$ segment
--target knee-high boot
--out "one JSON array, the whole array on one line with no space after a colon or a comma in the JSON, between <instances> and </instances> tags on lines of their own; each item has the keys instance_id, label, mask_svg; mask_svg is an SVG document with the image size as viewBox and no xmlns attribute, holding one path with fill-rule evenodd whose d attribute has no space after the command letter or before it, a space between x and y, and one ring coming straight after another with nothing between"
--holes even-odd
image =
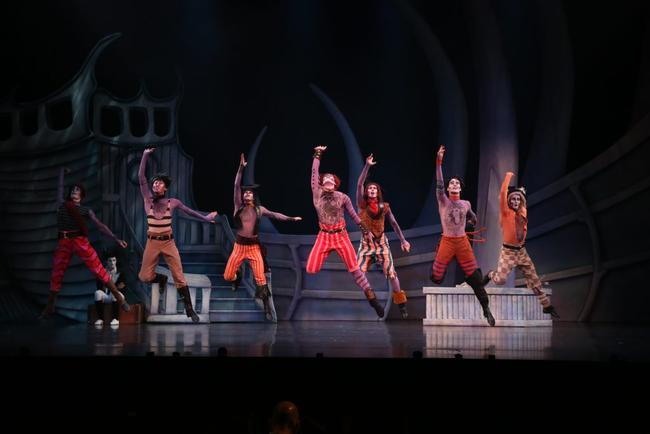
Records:
<instances>
[{"instance_id":1,"label":"knee-high boot","mask_svg":"<svg viewBox=\"0 0 650 434\"><path fill-rule=\"evenodd\" d=\"M495 326L495 320L489 308L489 299L483 284L483 277L480 269L477 269L474 273L466 278L466 281L472 288L483 309L483 313L488 322L490 326Z\"/></svg>"},{"instance_id":2,"label":"knee-high boot","mask_svg":"<svg viewBox=\"0 0 650 434\"><path fill-rule=\"evenodd\" d=\"M374 292L371 288L364 289L364 293L369 302L369 303L374 309L376 313L379 318L383 318L384 314L385 314L384 309L380 304L378 301Z\"/></svg>"},{"instance_id":3,"label":"knee-high boot","mask_svg":"<svg viewBox=\"0 0 650 434\"><path fill-rule=\"evenodd\" d=\"M200 320L199 316L196 313L193 308L188 286L178 288L179 293L183 298L185 309L186 315L191 318L193 322L199 322Z\"/></svg>"},{"instance_id":4,"label":"knee-high boot","mask_svg":"<svg viewBox=\"0 0 650 434\"><path fill-rule=\"evenodd\" d=\"M154 283L158 283L159 285L159 293L161 294L165 292L167 285L168 278L165 274L156 273L155 279L151 282Z\"/></svg>"}]
</instances>

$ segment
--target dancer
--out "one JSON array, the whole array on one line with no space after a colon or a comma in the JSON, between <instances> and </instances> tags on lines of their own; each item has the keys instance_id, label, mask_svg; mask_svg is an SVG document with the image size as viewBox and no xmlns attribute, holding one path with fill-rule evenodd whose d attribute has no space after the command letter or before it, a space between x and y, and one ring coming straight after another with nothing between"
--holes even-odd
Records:
<instances>
[{"instance_id":1,"label":"dancer","mask_svg":"<svg viewBox=\"0 0 650 434\"><path fill-rule=\"evenodd\" d=\"M431 280L437 284L441 283L451 260L455 257L465 275L465 280L472 288L483 309L483 313L490 326L495 326L495 320L489 308L489 300L484 286L482 273L476 261L472 248L465 230L466 221L468 215L470 224L475 225L477 220L469 201L461 200L460 196L463 186L462 180L458 177L454 176L450 178L447 184L448 198L445 192L445 185L443 180L442 165L445 151L445 147L441 145L437 153L436 168L436 193L442 229L442 235L432 267Z\"/></svg>"},{"instance_id":2,"label":"dancer","mask_svg":"<svg viewBox=\"0 0 650 434\"><path fill-rule=\"evenodd\" d=\"M271 211L260 205L257 193L258 185L240 185L243 171L247 164L243 154L240 155L240 162L234 184L234 224L237 229L236 240L231 254L227 262L224 274L224 280L233 282L233 290L237 289L241 280L241 273L239 269L243 261L247 260L252 269L256 287L255 297L262 300L267 318L272 320L272 314L269 301L270 293L265 274L268 268L266 264L266 253L258 238L259 219L264 216L282 221L300 221L303 217L290 217L283 214Z\"/></svg>"},{"instance_id":3,"label":"dancer","mask_svg":"<svg viewBox=\"0 0 650 434\"><path fill-rule=\"evenodd\" d=\"M146 148L143 153L139 169L139 180L141 192L147 214L147 221L148 227L146 244L139 276L140 280L146 283L159 283L161 294L166 288L167 276L155 272L155 268L161 255L163 256L170 270L179 293L183 297L186 315L197 323L200 319L193 308L188 286L184 277L179 252L173 239L172 228L172 219L173 211L177 208L188 215L212 224L218 213L214 211L205 216L183 204L180 200L173 198L165 198L166 193L171 184L171 178L164 174L157 174L151 180L151 191L145 176L146 165L149 154L155 151L155 148Z\"/></svg>"},{"instance_id":4,"label":"dancer","mask_svg":"<svg viewBox=\"0 0 650 434\"><path fill-rule=\"evenodd\" d=\"M367 299L379 318L384 318L384 309L378 302L374 293L364 273L360 270L353 247L345 227L344 212L345 209L359 227L367 241L372 243L372 235L362 223L360 218L355 211L349 197L345 194L336 190L340 185L340 179L332 173L319 174L320 160L327 146L316 146L314 150L311 178L312 200L318 216L320 230L315 243L309 255L306 268L307 273L314 274L319 272L325 260L332 251L336 251L342 259L354 279L357 286L362 289Z\"/></svg>"},{"instance_id":5,"label":"dancer","mask_svg":"<svg viewBox=\"0 0 650 434\"><path fill-rule=\"evenodd\" d=\"M54 313L57 297L62 287L62 283L65 272L70 262L73 253L78 255L95 277L103 282L115 298L124 311L128 311L130 308L123 295L119 292L101 263L96 252L89 242L88 237L88 227L86 223L86 219L92 220L101 232L112 238L122 249L127 247L126 241L118 239L107 226L102 223L91 209L80 204L86 195L84 186L78 182L70 186L66 198L63 197L64 183L64 173L69 173L68 169L62 168L59 173L58 190L57 195L59 206L57 212L58 241L54 256L50 285L50 292L46 306L39 317L44 318Z\"/></svg>"},{"instance_id":6,"label":"dancer","mask_svg":"<svg viewBox=\"0 0 650 434\"><path fill-rule=\"evenodd\" d=\"M510 182L515 173L507 172L501 186L499 199L500 203L500 223L503 235L503 242L497 266L495 271L489 270L482 281L485 285L491 280L498 285L504 285L508 275L516 266L522 271L528 288L534 292L543 308L543 312L555 318L560 318L542 288L542 281L538 276L534 265L525 247L525 241L527 233L527 221L526 192L524 187L509 187Z\"/></svg>"},{"instance_id":7,"label":"dancer","mask_svg":"<svg viewBox=\"0 0 650 434\"><path fill-rule=\"evenodd\" d=\"M361 239L357 256L359 267L362 272L366 273L370 265L376 262L380 264L392 290L393 303L399 307L400 313L405 320L408 316L406 294L400 287L387 237L384 232L385 221L387 217L399 238L402 251L410 252L410 244L405 238L391 210L389 203L384 201L381 186L375 182L369 182L364 186L370 167L376 164L372 154L369 155L357 183L357 203L362 224L369 229L374 239L369 242L365 237Z\"/></svg>"}]
</instances>

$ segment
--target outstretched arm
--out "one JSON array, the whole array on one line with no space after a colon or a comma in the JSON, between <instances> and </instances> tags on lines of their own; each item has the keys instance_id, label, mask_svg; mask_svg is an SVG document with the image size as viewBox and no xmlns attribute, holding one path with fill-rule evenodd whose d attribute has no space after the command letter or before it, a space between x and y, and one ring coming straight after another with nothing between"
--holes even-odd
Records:
<instances>
[{"instance_id":1,"label":"outstretched arm","mask_svg":"<svg viewBox=\"0 0 650 434\"><path fill-rule=\"evenodd\" d=\"M364 184L366 180L369 170L370 166L377 164L373 159L373 154L371 154L366 158L366 162L359 177L357 184L356 198L357 204L359 208L365 207L365 202L363 198L364 194Z\"/></svg>"},{"instance_id":2,"label":"outstretched arm","mask_svg":"<svg viewBox=\"0 0 650 434\"><path fill-rule=\"evenodd\" d=\"M217 211L213 211L207 215L203 215L197 211L194 210L188 207L179 200L177 199L171 199L171 204L172 208L177 208L184 212L185 214L210 223L214 223L214 218L218 215Z\"/></svg>"},{"instance_id":3,"label":"outstretched arm","mask_svg":"<svg viewBox=\"0 0 650 434\"><path fill-rule=\"evenodd\" d=\"M95 213L91 210L89 210L89 218L93 221L100 231L117 242L123 249L127 247L127 242L116 237L114 233L104 224L97 218Z\"/></svg>"},{"instance_id":4,"label":"outstretched arm","mask_svg":"<svg viewBox=\"0 0 650 434\"><path fill-rule=\"evenodd\" d=\"M410 242L406 241L404 236L399 225L394 216L389 206L387 214L386 214L393 229L397 234L400 240L402 250L406 252L410 251Z\"/></svg>"},{"instance_id":5,"label":"outstretched arm","mask_svg":"<svg viewBox=\"0 0 650 434\"><path fill-rule=\"evenodd\" d=\"M511 179L515 174L512 172L507 172L505 175L504 180L501 186L499 199L500 205L500 211L502 215L507 212L509 208L508 205L507 195L508 191L508 187L510 183Z\"/></svg>"},{"instance_id":6,"label":"outstretched arm","mask_svg":"<svg viewBox=\"0 0 650 434\"><path fill-rule=\"evenodd\" d=\"M145 174L146 172L146 164L150 154L155 151L155 148L148 148L144 150L140 164L138 174L139 181L141 193L142 196L145 201L150 200L151 193L149 189Z\"/></svg>"},{"instance_id":7,"label":"outstretched arm","mask_svg":"<svg viewBox=\"0 0 650 434\"><path fill-rule=\"evenodd\" d=\"M312 193L314 204L315 204L317 200L320 193L319 176L320 159L327 146L316 146L314 149L313 161L312 161L311 184Z\"/></svg>"},{"instance_id":8,"label":"outstretched arm","mask_svg":"<svg viewBox=\"0 0 650 434\"><path fill-rule=\"evenodd\" d=\"M244 168L247 164L243 152L240 157L240 163L236 175L234 185L234 209L233 214L234 216L242 206L241 187L241 180Z\"/></svg>"},{"instance_id":9,"label":"outstretched arm","mask_svg":"<svg viewBox=\"0 0 650 434\"><path fill-rule=\"evenodd\" d=\"M442 164L444 156L445 150L445 146L441 145L437 153L436 164L436 196L439 203L447 201L447 198L444 191L445 191L444 180L442 170Z\"/></svg>"},{"instance_id":10,"label":"outstretched arm","mask_svg":"<svg viewBox=\"0 0 650 434\"><path fill-rule=\"evenodd\" d=\"M300 217L293 217L287 216L281 213L271 211L266 208L262 206L260 208L261 215L267 217L275 219L281 221L299 221L303 219Z\"/></svg>"}]
</instances>

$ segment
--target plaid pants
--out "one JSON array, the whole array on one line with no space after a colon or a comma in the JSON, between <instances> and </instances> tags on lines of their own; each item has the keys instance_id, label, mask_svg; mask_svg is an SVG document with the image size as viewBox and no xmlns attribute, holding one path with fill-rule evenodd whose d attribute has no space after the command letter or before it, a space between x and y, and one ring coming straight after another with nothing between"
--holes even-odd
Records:
<instances>
[{"instance_id":1,"label":"plaid pants","mask_svg":"<svg viewBox=\"0 0 650 434\"><path fill-rule=\"evenodd\" d=\"M536 294L542 306L546 307L550 305L550 301L548 297L542 290L542 282L537 273L533 263L524 246L519 250L502 247L499 258L496 271L493 271L491 278L496 284L501 285L505 284L507 276L517 266L522 272L526 281L526 285Z\"/></svg>"}]
</instances>

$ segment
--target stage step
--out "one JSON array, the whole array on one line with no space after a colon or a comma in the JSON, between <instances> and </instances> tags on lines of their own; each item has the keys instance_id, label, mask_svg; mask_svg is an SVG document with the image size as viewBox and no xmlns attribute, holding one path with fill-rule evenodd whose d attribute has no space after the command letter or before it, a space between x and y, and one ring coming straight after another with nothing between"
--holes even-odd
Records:
<instances>
[{"instance_id":1,"label":"stage step","mask_svg":"<svg viewBox=\"0 0 650 434\"><path fill-rule=\"evenodd\" d=\"M252 298L216 298L212 297L210 303L210 311L221 310L257 310L258 308L256 301Z\"/></svg>"},{"instance_id":2,"label":"stage step","mask_svg":"<svg viewBox=\"0 0 650 434\"><path fill-rule=\"evenodd\" d=\"M210 322L267 322L263 311L259 310L229 310L210 310Z\"/></svg>"}]
</instances>

